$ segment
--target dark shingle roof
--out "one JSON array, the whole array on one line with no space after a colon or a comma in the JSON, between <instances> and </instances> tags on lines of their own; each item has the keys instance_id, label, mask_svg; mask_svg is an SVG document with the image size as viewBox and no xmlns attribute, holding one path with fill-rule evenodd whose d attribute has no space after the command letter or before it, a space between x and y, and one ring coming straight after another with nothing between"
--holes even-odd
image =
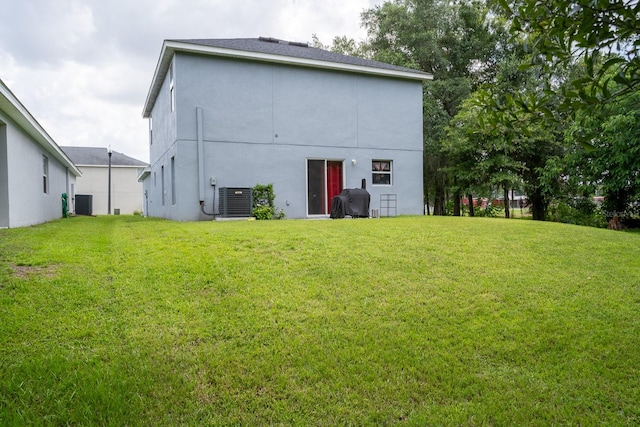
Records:
<instances>
[{"instance_id":1,"label":"dark shingle roof","mask_svg":"<svg viewBox=\"0 0 640 427\"><path fill-rule=\"evenodd\" d=\"M81 147L63 146L62 149L75 164L81 166L85 166L89 165L94 166L108 166L108 149L103 147ZM118 152L112 150L112 155L111 162L112 166L127 166L146 167L148 164Z\"/></svg>"},{"instance_id":2,"label":"dark shingle roof","mask_svg":"<svg viewBox=\"0 0 640 427\"><path fill-rule=\"evenodd\" d=\"M390 70L417 73L422 73L426 76L429 74L418 70L393 65L385 63L337 53L309 46L305 43L290 42L272 38L261 37L259 38L215 39L194 39L172 40L177 42L244 51L277 55L314 60Z\"/></svg>"}]
</instances>

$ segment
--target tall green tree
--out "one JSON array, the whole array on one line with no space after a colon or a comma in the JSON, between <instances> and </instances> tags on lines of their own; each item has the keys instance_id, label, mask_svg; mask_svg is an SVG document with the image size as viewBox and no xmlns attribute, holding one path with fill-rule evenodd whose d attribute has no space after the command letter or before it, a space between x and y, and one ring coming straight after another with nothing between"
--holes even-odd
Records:
<instances>
[{"instance_id":1,"label":"tall green tree","mask_svg":"<svg viewBox=\"0 0 640 427\"><path fill-rule=\"evenodd\" d=\"M516 181L515 176L522 181L534 220L545 220L548 205L558 188L549 177L548 162L552 159L562 158L566 149L563 127L569 118L557 110L558 98L545 93L550 85L561 83L569 74L560 68L552 71L545 67L523 67L530 62L530 58L523 48L525 43L519 46L515 45L510 56L501 63L495 81L485 85L475 93L471 99L470 105L479 110L479 121L483 134L493 136L498 142L485 149L485 156L497 166L489 175L488 180L495 182L502 182L507 185Z\"/></svg>"},{"instance_id":2,"label":"tall green tree","mask_svg":"<svg viewBox=\"0 0 640 427\"><path fill-rule=\"evenodd\" d=\"M614 216L625 217L640 213L640 108L640 90L613 102L587 112L582 110L578 115L578 119L568 132L568 137L570 141L585 133L591 135L591 142L594 148L589 150L581 149L571 158L570 169L580 170L582 180L599 189L604 197L603 209L607 217L611 220Z\"/></svg>"},{"instance_id":3,"label":"tall green tree","mask_svg":"<svg viewBox=\"0 0 640 427\"><path fill-rule=\"evenodd\" d=\"M445 215L445 203L452 180L448 173L449 161L443 149L443 141L446 137L446 127L456 114L463 100L481 83L491 78L500 59L498 42L506 33L491 16L485 3L481 1L453 0L393 0L363 12L362 22L368 33L368 51L373 59L419 69L434 74L434 81L426 84L424 91L424 174L425 202L433 200L434 214ZM457 194L453 199L460 200Z\"/></svg>"},{"instance_id":4,"label":"tall green tree","mask_svg":"<svg viewBox=\"0 0 640 427\"><path fill-rule=\"evenodd\" d=\"M473 201L471 196L479 191L490 194L492 189L501 188L505 195L505 217L509 218L508 190L521 185L521 178L522 164L516 160L513 155L514 145L510 144L506 135L495 128L488 128L483 126L482 109L477 106L474 99L478 93L474 93L465 101L447 129L447 139L445 145L446 154L451 162L450 170L461 193L467 195L471 209ZM469 216L473 216L472 209Z\"/></svg>"}]
</instances>

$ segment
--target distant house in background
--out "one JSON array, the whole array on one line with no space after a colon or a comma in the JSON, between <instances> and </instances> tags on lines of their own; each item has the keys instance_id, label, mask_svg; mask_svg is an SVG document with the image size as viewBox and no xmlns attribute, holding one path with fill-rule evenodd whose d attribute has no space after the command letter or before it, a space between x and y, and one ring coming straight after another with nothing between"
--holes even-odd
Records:
<instances>
[{"instance_id":1,"label":"distant house in background","mask_svg":"<svg viewBox=\"0 0 640 427\"><path fill-rule=\"evenodd\" d=\"M288 42L271 38L248 39L168 40L164 43L143 111L150 124L150 168L142 174L149 215L184 221L212 219L212 212L224 216L228 207L247 204L246 189L259 184L273 184L277 206L290 218L329 217L332 198L344 188L359 188L364 178L371 196L371 209L384 208L382 200L394 200L394 213L423 215L423 82L432 78L429 73L313 48L304 43Z\"/></svg>"},{"instance_id":2,"label":"distant house in background","mask_svg":"<svg viewBox=\"0 0 640 427\"><path fill-rule=\"evenodd\" d=\"M61 149L4 83L0 79L0 228L10 228L33 225L62 217L62 194L67 193L70 203L69 210L74 211L72 201L76 179L81 173L74 163Z\"/></svg>"},{"instance_id":3,"label":"distant house in background","mask_svg":"<svg viewBox=\"0 0 640 427\"><path fill-rule=\"evenodd\" d=\"M81 196L91 195L92 203L92 214L108 214L108 168L109 160L107 148L99 147L79 147L65 146L61 147L79 168L83 175L77 179L76 190L76 195ZM149 164L112 150L111 165L111 213L132 214L136 211L143 212L143 190L142 185L138 180L138 176Z\"/></svg>"}]
</instances>

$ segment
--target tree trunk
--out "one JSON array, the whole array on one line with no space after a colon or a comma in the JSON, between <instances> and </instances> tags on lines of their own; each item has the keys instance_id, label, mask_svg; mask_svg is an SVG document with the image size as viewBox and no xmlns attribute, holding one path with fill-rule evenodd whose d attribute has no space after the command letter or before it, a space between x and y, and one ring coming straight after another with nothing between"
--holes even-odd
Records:
<instances>
[{"instance_id":1,"label":"tree trunk","mask_svg":"<svg viewBox=\"0 0 640 427\"><path fill-rule=\"evenodd\" d=\"M544 199L544 197L539 189L534 190L536 191L531 192L528 199L531 212L532 212L533 220L537 220L544 221L546 212L546 205Z\"/></svg>"},{"instance_id":2,"label":"tree trunk","mask_svg":"<svg viewBox=\"0 0 640 427\"><path fill-rule=\"evenodd\" d=\"M504 202L505 218L510 218L510 208L509 191L506 185L504 187Z\"/></svg>"},{"instance_id":3,"label":"tree trunk","mask_svg":"<svg viewBox=\"0 0 640 427\"><path fill-rule=\"evenodd\" d=\"M433 215L438 215L442 216L445 215L445 189L437 181L435 191L436 191L433 210Z\"/></svg>"},{"instance_id":4,"label":"tree trunk","mask_svg":"<svg viewBox=\"0 0 640 427\"><path fill-rule=\"evenodd\" d=\"M616 230L618 231L623 230L626 228L622 222L621 222L617 216L614 216L609 222L607 228L612 230Z\"/></svg>"},{"instance_id":5,"label":"tree trunk","mask_svg":"<svg viewBox=\"0 0 640 427\"><path fill-rule=\"evenodd\" d=\"M433 215L446 215L445 202L446 204L446 190L445 186L444 179L441 172L437 172L435 181L436 187L436 196L433 202Z\"/></svg>"},{"instance_id":6,"label":"tree trunk","mask_svg":"<svg viewBox=\"0 0 640 427\"><path fill-rule=\"evenodd\" d=\"M454 198L453 203L454 201L453 208L453 215L459 217L461 216L461 195L460 193L457 189L454 193Z\"/></svg>"},{"instance_id":7,"label":"tree trunk","mask_svg":"<svg viewBox=\"0 0 640 427\"><path fill-rule=\"evenodd\" d=\"M429 171L427 153L427 149L428 148L424 147L423 156L423 177L424 199L424 204L426 207L426 216L430 215L430 209L429 205L430 203L429 190L430 186L429 177Z\"/></svg>"},{"instance_id":8,"label":"tree trunk","mask_svg":"<svg viewBox=\"0 0 640 427\"><path fill-rule=\"evenodd\" d=\"M472 194L468 194L468 198L469 210L469 215L470 217L474 217L475 215L475 211Z\"/></svg>"},{"instance_id":9,"label":"tree trunk","mask_svg":"<svg viewBox=\"0 0 640 427\"><path fill-rule=\"evenodd\" d=\"M425 199L426 215L428 216L430 215L429 196L428 186L425 185Z\"/></svg>"}]
</instances>

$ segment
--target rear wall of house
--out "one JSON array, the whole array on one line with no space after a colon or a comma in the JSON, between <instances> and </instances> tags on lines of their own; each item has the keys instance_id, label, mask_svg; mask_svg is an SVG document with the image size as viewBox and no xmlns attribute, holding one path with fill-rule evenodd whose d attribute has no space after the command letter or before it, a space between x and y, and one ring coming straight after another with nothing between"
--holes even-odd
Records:
<instances>
[{"instance_id":1,"label":"rear wall of house","mask_svg":"<svg viewBox=\"0 0 640 427\"><path fill-rule=\"evenodd\" d=\"M0 228L5 228L9 227L9 209L8 186L8 176L7 155L6 124L0 121Z\"/></svg>"},{"instance_id":2,"label":"rear wall of house","mask_svg":"<svg viewBox=\"0 0 640 427\"><path fill-rule=\"evenodd\" d=\"M154 131L150 180L147 184L151 201L149 211L151 215L184 220L206 219L199 206L197 143L199 136L203 140L204 158L205 210L211 212L217 208L218 200L214 201L214 188L209 185L210 178L216 178L216 187L251 187L257 184L273 183L278 207L290 218L303 218L307 216L307 162L310 158L343 161L344 188L360 187L363 177L367 182L367 190L372 194L371 209L379 209L380 194L397 194L397 214L422 214L422 84L418 82L339 72L229 59L216 59L195 55L179 54L174 59L175 113L167 108L170 98L168 83L164 85L152 112ZM372 159L393 161L393 180L391 185L372 185ZM197 108L202 112L199 123Z\"/></svg>"}]
</instances>

